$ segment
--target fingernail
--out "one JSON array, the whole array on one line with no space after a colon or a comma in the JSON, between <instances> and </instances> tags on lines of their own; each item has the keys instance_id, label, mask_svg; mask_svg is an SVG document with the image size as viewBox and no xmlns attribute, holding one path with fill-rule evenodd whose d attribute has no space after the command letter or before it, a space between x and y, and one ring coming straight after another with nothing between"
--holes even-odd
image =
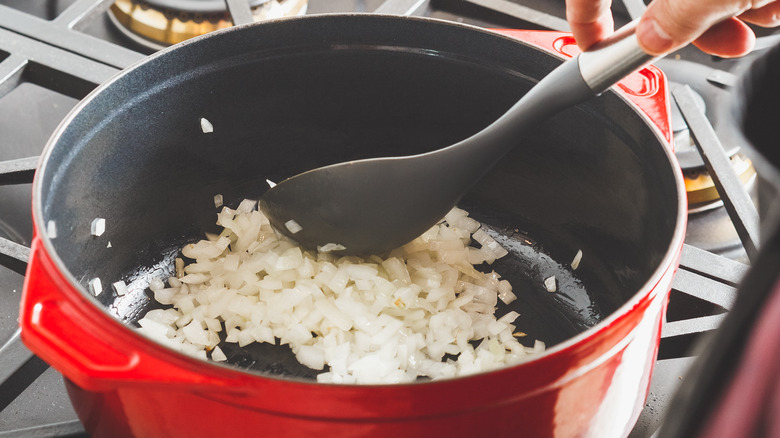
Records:
<instances>
[{"instance_id":1,"label":"fingernail","mask_svg":"<svg viewBox=\"0 0 780 438\"><path fill-rule=\"evenodd\" d=\"M636 31L637 37L643 48L652 54L661 54L670 50L673 46L673 42L670 35L665 32L656 22L653 18L650 18L640 21Z\"/></svg>"}]
</instances>

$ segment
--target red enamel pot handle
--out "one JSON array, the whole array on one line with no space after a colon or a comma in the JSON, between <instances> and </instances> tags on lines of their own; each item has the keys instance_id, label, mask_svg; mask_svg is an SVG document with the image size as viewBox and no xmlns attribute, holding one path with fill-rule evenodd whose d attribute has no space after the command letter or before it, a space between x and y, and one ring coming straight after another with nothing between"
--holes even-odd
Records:
<instances>
[{"instance_id":1,"label":"red enamel pot handle","mask_svg":"<svg viewBox=\"0 0 780 438\"><path fill-rule=\"evenodd\" d=\"M138 334L138 342L128 342L127 327L99 308L99 304L89 302L69 283L49 256L40 238L36 237L33 242L21 306L22 339L26 345L45 361L80 387L90 390L101 390L114 389L123 382L135 385L165 382L169 384L190 386L197 384L240 387L236 382L242 379L238 373L207 364L194 370L191 361L163 347L144 340Z\"/></svg>"},{"instance_id":2,"label":"red enamel pot handle","mask_svg":"<svg viewBox=\"0 0 780 438\"><path fill-rule=\"evenodd\" d=\"M616 85L617 90L640 109L658 129L669 147L673 149L673 135L671 127L671 112L666 79L662 71L652 64L627 76ZM494 30L499 33L532 44L550 52L572 58L580 52L575 40L570 33L553 31L541 31L496 29Z\"/></svg>"}]
</instances>

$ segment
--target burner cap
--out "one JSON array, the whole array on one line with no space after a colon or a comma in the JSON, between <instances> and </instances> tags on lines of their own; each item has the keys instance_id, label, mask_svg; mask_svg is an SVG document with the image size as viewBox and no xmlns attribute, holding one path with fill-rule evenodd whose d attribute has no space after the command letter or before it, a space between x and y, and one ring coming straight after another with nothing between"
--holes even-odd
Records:
<instances>
[{"instance_id":1,"label":"burner cap","mask_svg":"<svg viewBox=\"0 0 780 438\"><path fill-rule=\"evenodd\" d=\"M228 12L225 2L221 0L115 0L109 11L109 18L122 33L136 43L153 50L160 50L166 47L203 34L233 26L232 18ZM308 0L249 0L254 21L305 14Z\"/></svg>"},{"instance_id":2,"label":"burner cap","mask_svg":"<svg viewBox=\"0 0 780 438\"><path fill-rule=\"evenodd\" d=\"M183 11L195 13L209 13L224 12L227 10L225 0L145 0L145 3L152 7L163 10L170 10ZM248 0L250 7L256 7L269 2L269 0Z\"/></svg>"},{"instance_id":3,"label":"burner cap","mask_svg":"<svg viewBox=\"0 0 780 438\"><path fill-rule=\"evenodd\" d=\"M692 212L700 208L709 208L714 202L720 202L720 196L713 180L709 173L703 168L698 169L688 170L684 170L684 179L689 205L689 210ZM753 185L756 175L756 171L753 165L752 161L740 154L736 154L730 158L732 168L742 183L746 188Z\"/></svg>"}]
</instances>

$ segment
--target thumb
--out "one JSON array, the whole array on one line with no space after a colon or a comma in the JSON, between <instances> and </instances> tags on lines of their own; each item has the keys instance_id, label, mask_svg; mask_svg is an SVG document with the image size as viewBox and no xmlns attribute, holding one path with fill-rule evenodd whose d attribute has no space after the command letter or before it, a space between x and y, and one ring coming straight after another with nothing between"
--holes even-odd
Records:
<instances>
[{"instance_id":1,"label":"thumb","mask_svg":"<svg viewBox=\"0 0 780 438\"><path fill-rule=\"evenodd\" d=\"M703 1L699 0L653 0L641 18L636 31L640 46L648 53L652 55L660 55L684 46L696 39L711 27L723 20L741 13L736 1L728 0Z\"/></svg>"}]
</instances>

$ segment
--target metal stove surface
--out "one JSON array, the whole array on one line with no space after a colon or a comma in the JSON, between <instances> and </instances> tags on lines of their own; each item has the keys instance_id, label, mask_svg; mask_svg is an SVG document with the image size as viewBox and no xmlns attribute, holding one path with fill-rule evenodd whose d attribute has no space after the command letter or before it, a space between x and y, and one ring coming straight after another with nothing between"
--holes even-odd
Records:
<instances>
[{"instance_id":1,"label":"metal stove surface","mask_svg":"<svg viewBox=\"0 0 780 438\"><path fill-rule=\"evenodd\" d=\"M149 53L148 49L129 40L113 26L107 14L111 0L55 0L32 2L25 0L0 0L0 437L81 436L85 434L71 406L60 375L28 351L18 338L18 310L32 230L30 215L30 185L38 157L49 135L76 102L104 80ZM631 436L651 437L660 425L668 403L691 361L691 346L698 337L715 329L733 302L737 284L746 271L757 242L757 216L751 198L729 164L729 158L706 112L697 102L695 83L701 82L727 93L734 80L735 61L715 59L693 49L686 49L668 57L704 66L694 79L684 79L679 83L670 75L673 96L696 142L693 153L709 157L700 163L711 173L723 201L715 206L719 216L699 228L693 216L688 226L696 233L711 237L714 232L706 227L722 227L725 219L730 257L688 244L684 247L681 268L676 277L647 404ZM563 0L309 0L308 13L339 12L376 12L427 16L495 28L567 30ZM642 0L616 1L613 7L619 25L639 15L645 6ZM248 0L225 0L233 12L246 5ZM765 36L759 46L774 42L775 36Z\"/></svg>"}]
</instances>

